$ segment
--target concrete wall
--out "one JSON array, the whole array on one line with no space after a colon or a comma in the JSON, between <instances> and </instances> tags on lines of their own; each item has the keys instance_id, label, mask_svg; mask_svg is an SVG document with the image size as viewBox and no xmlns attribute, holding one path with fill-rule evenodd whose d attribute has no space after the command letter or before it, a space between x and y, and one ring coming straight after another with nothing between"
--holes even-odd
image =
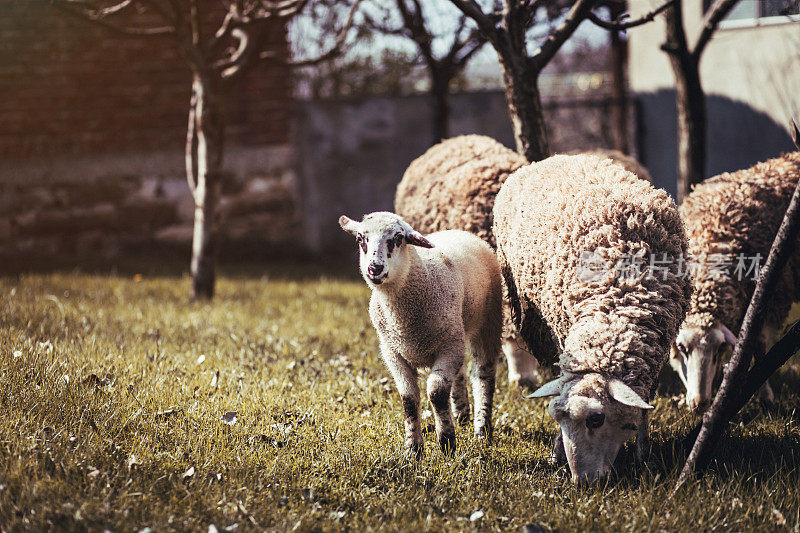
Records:
<instances>
[{"instance_id":1,"label":"concrete wall","mask_svg":"<svg viewBox=\"0 0 800 533\"><path fill-rule=\"evenodd\" d=\"M348 100L298 102L294 122L292 143L295 149L305 245L318 254L352 249L352 240L339 229L337 219L342 213L355 218L377 210L392 210L395 189L409 164L427 150L432 144L429 99L423 95L402 97L372 97ZM551 150L555 152L613 146L610 124L610 104L599 98L593 102L559 106L545 105L545 116L549 131ZM499 91L458 93L452 97L451 135L484 134L512 148L514 143L504 95Z\"/></svg>"},{"instance_id":2,"label":"concrete wall","mask_svg":"<svg viewBox=\"0 0 800 533\"><path fill-rule=\"evenodd\" d=\"M789 132L789 118L800 115L800 22L785 22L754 27L746 27L723 24L705 50L701 63L701 78L707 96L708 116L708 176L745 167L793 148ZM640 159L649 168L657 184L674 194L676 189L676 122L674 80L667 56L659 47L665 42L665 26L662 17L658 16L656 21L630 30L629 63L630 86L637 102ZM693 43L700 30L702 18L702 0L683 0L688 40ZM632 17L651 8L651 2L632 2Z\"/></svg>"},{"instance_id":3,"label":"concrete wall","mask_svg":"<svg viewBox=\"0 0 800 533\"><path fill-rule=\"evenodd\" d=\"M293 143L298 160L296 166L300 184L305 243L313 252L322 253L340 251L349 244L348 237L339 229L337 221L341 214L360 218L363 214L380 210L392 210L395 189L408 165L431 146L431 131L428 101L424 96L376 97L342 101L312 101L298 102L293 134ZM492 137L509 146L513 146L513 138L503 95L498 92L455 95L452 104L452 134L480 133Z\"/></svg>"}]
</instances>

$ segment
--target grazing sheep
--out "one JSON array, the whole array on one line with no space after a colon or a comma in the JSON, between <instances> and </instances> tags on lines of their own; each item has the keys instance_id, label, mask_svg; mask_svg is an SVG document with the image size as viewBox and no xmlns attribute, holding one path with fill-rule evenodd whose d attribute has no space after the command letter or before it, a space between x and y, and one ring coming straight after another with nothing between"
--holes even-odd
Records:
<instances>
[{"instance_id":1,"label":"grazing sheep","mask_svg":"<svg viewBox=\"0 0 800 533\"><path fill-rule=\"evenodd\" d=\"M496 194L507 177L517 169L527 164L526 158L488 137L477 135L467 135L448 139L434 146L412 162L398 185L395 198L395 211L417 230L425 233L453 229L467 231L480 237L494 248L495 240L492 231L492 210ZM509 381L525 386L534 386L538 367L532 355L524 349L511 322L509 308L504 305L503 351L506 355L509 367Z\"/></svg>"},{"instance_id":2,"label":"grazing sheep","mask_svg":"<svg viewBox=\"0 0 800 533\"><path fill-rule=\"evenodd\" d=\"M800 176L800 152L792 152L745 169L712 177L697 186L682 203L680 210L687 231L694 289L688 314L682 325L671 353L670 363L687 387L687 405L692 409L703 409L710 403L713 381L721 366L722 352L737 343L737 335L755 287L756 262L764 263ZM768 309L757 355L764 352L767 341L779 332L793 302L800 300L800 247L787 264ZM771 407L774 397L767 382L759 393L763 407Z\"/></svg>"},{"instance_id":3,"label":"grazing sheep","mask_svg":"<svg viewBox=\"0 0 800 533\"><path fill-rule=\"evenodd\" d=\"M519 332L541 364L557 363L562 374L533 393L532 397L556 396L549 405L549 413L562 426L554 448L554 458L566 456L575 482L594 482L608 472L622 444L638 430L637 455L641 460L647 448L647 413L658 375L686 311L691 288L688 280L679 276L677 258L683 256L688 242L673 199L608 159L584 155L558 155L520 169L507 179L496 198L493 230L497 240L499 260ZM659 261L651 266L650 257Z\"/></svg>"},{"instance_id":4,"label":"grazing sheep","mask_svg":"<svg viewBox=\"0 0 800 533\"><path fill-rule=\"evenodd\" d=\"M637 160L631 156L624 153L618 150L610 149L597 148L583 151L578 150L567 152L567 155L594 155L603 158L608 158L615 162L645 181L652 182L651 176L648 170Z\"/></svg>"},{"instance_id":5,"label":"grazing sheep","mask_svg":"<svg viewBox=\"0 0 800 533\"><path fill-rule=\"evenodd\" d=\"M395 213L377 212L365 216L361 223L342 216L339 220L340 226L356 238L360 248L360 272L372 291L369 309L371 319L379 337L382 357L393 376L402 399L405 418L406 453L416 457L424 451L419 415L420 392L417 383L417 368L430 366L431 372L427 382L427 395L434 412L438 442L443 451L451 454L455 448L455 432L452 413L460 424L467 423L469 418L464 367L465 350L471 346L476 365L472 377L474 401L474 428L476 437L490 439L496 364L500 348L501 329L502 282L494 250L479 238L464 231L443 231L424 237Z\"/></svg>"}]
</instances>

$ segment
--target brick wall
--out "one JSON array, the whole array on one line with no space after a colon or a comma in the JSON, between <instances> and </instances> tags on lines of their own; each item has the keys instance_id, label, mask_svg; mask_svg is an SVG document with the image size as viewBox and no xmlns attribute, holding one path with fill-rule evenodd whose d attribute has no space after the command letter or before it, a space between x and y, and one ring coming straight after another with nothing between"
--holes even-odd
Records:
<instances>
[{"instance_id":1,"label":"brick wall","mask_svg":"<svg viewBox=\"0 0 800 533\"><path fill-rule=\"evenodd\" d=\"M120 35L59 11L46 0L0 0L0 158L30 157L53 153L80 153L169 147L181 149L183 141L190 90L190 74L170 36L142 37ZM231 93L229 108L229 140L234 143L255 144L283 143L287 141L288 102L291 96L287 68L274 63L264 63L251 72ZM272 47L281 53L286 54L286 31L282 24L274 24L267 33ZM200 0L211 6L220 4L211 0ZM148 24L149 20L139 17L141 23Z\"/></svg>"}]
</instances>

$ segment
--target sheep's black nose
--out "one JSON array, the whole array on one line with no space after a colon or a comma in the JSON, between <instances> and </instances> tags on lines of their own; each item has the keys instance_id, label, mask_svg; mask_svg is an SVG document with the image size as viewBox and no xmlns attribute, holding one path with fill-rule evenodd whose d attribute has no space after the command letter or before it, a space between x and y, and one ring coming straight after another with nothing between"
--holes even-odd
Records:
<instances>
[{"instance_id":1,"label":"sheep's black nose","mask_svg":"<svg viewBox=\"0 0 800 533\"><path fill-rule=\"evenodd\" d=\"M373 276L376 276L380 274L383 270L383 265L381 264L377 264L373 263L369 265L368 269L368 273Z\"/></svg>"}]
</instances>

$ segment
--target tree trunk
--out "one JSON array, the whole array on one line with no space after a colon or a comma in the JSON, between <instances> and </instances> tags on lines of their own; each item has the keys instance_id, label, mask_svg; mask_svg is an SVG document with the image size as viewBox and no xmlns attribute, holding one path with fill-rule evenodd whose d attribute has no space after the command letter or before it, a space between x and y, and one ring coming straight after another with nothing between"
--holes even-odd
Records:
<instances>
[{"instance_id":1,"label":"tree trunk","mask_svg":"<svg viewBox=\"0 0 800 533\"><path fill-rule=\"evenodd\" d=\"M630 153L628 123L628 103L626 77L627 51L627 40L621 38L620 32L613 30L610 33L611 68L612 72L612 92L614 103L612 107L612 126L614 130L614 148L626 154ZM615 13L611 14L614 20L623 13Z\"/></svg>"},{"instance_id":2,"label":"tree trunk","mask_svg":"<svg viewBox=\"0 0 800 533\"><path fill-rule=\"evenodd\" d=\"M449 118L450 114L449 99L449 91L450 79L443 75L435 72L431 72L431 92L433 109L432 120L433 145L449 137Z\"/></svg>"},{"instance_id":3,"label":"tree trunk","mask_svg":"<svg viewBox=\"0 0 800 533\"><path fill-rule=\"evenodd\" d=\"M688 50L682 20L682 16L679 4L667 10L665 14L668 41L665 45L676 80L676 104L678 119L678 200L681 201L690 191L692 186L702 182L705 177L706 149L706 114L705 97L700 80L698 60Z\"/></svg>"},{"instance_id":4,"label":"tree trunk","mask_svg":"<svg viewBox=\"0 0 800 533\"><path fill-rule=\"evenodd\" d=\"M517 152L524 155L528 161L533 162L539 161L548 157L550 153L540 94L538 87L538 72L526 65L514 67L512 58L501 58L506 98L515 139Z\"/></svg>"},{"instance_id":5,"label":"tree trunk","mask_svg":"<svg viewBox=\"0 0 800 533\"><path fill-rule=\"evenodd\" d=\"M677 68L677 62L674 58L672 62L676 80L676 102L678 118L678 198L680 202L691 190L692 186L702 182L705 178L706 146L706 115L705 96L700 81L699 72L697 63L690 59Z\"/></svg>"},{"instance_id":6,"label":"tree trunk","mask_svg":"<svg viewBox=\"0 0 800 533\"><path fill-rule=\"evenodd\" d=\"M223 154L223 145L222 96L218 92L212 77L196 71L193 78L192 94L187 135L186 156L187 176L195 203L191 266L192 282L192 297L196 299L211 299L214 294L216 259L218 243L218 224L216 218L216 209L221 190L221 178L220 173Z\"/></svg>"}]
</instances>

